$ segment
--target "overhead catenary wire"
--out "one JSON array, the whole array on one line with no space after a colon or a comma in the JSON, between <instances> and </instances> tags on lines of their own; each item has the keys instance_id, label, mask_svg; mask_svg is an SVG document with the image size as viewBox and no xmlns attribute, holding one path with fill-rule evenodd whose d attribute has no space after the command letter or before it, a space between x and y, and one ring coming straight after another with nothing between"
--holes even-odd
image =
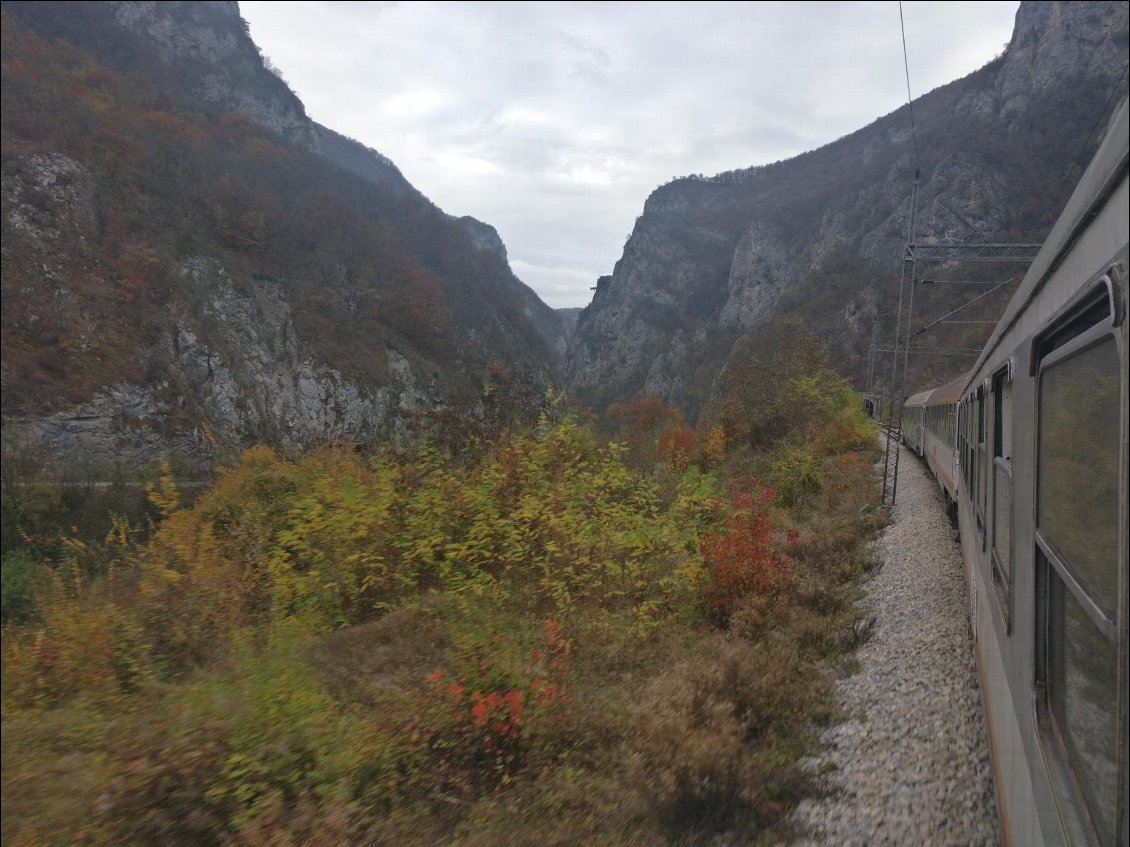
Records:
<instances>
[{"instance_id":1,"label":"overhead catenary wire","mask_svg":"<svg viewBox=\"0 0 1130 847\"><path fill-rule=\"evenodd\" d=\"M951 316L995 292L1000 289L1009 284L1012 280L1007 280L973 298L945 315L915 331L911 337L916 337L932 327L944 321ZM987 323L996 323L996 321L987 321ZM975 323L981 323L980 320Z\"/></svg>"},{"instance_id":2,"label":"overhead catenary wire","mask_svg":"<svg viewBox=\"0 0 1130 847\"><path fill-rule=\"evenodd\" d=\"M920 165L919 154L916 136L916 128L909 75L908 57L902 4L900 0L899 5L900 26L904 63L904 70L906 82L912 139L914 154L916 179L920 177Z\"/></svg>"}]
</instances>

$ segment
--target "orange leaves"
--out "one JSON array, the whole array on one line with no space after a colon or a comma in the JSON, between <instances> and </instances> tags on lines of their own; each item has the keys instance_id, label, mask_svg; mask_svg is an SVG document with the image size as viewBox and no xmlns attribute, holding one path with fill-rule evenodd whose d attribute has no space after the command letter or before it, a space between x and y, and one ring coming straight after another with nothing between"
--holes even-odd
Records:
<instances>
[{"instance_id":1,"label":"orange leaves","mask_svg":"<svg viewBox=\"0 0 1130 847\"><path fill-rule=\"evenodd\" d=\"M631 400L614 403L608 410L608 418L617 428L619 438L627 442L628 450L627 460L630 465L649 468L659 454L661 436L684 425L682 414L678 408L655 395L646 395Z\"/></svg>"},{"instance_id":2,"label":"orange leaves","mask_svg":"<svg viewBox=\"0 0 1130 847\"><path fill-rule=\"evenodd\" d=\"M446 712L446 724L430 745L444 756L448 767L463 769L474 779L493 774L505 784L518 769L529 764L559 732L568 715L571 694L562 680L568 676L571 644L554 620L545 620L542 626L543 646L516 655L530 657L535 665L521 658L509 661L504 658L508 653L505 636L500 634L489 639L494 649L486 655L462 655L458 659L466 670L465 674L449 674L437 669L426 676L429 687Z\"/></svg>"},{"instance_id":3,"label":"orange leaves","mask_svg":"<svg viewBox=\"0 0 1130 847\"><path fill-rule=\"evenodd\" d=\"M201 121L191 122L183 117L171 112L153 110L146 112L143 119L148 128L167 133L175 139L193 146L199 146L205 142L207 135Z\"/></svg>"},{"instance_id":4,"label":"orange leaves","mask_svg":"<svg viewBox=\"0 0 1130 847\"><path fill-rule=\"evenodd\" d=\"M561 638L559 628L557 624L552 620L548 619L543 622L543 630L546 640L552 648L561 643Z\"/></svg>"},{"instance_id":5,"label":"orange leaves","mask_svg":"<svg viewBox=\"0 0 1130 847\"><path fill-rule=\"evenodd\" d=\"M668 430L661 435L658 442L657 453L659 458L671 473L680 474L684 472L689 465L690 458L695 449L696 435L694 430L686 424Z\"/></svg>"},{"instance_id":6,"label":"orange leaves","mask_svg":"<svg viewBox=\"0 0 1130 847\"><path fill-rule=\"evenodd\" d=\"M704 595L705 612L710 623L723 628L728 626L731 616L754 599L772 595L785 586L791 578L792 566L786 558L773 549L768 505L774 496L773 490L759 485L753 480L738 481L732 486L730 497L732 512L726 520L720 533L710 532L699 547L705 561L708 580Z\"/></svg>"},{"instance_id":7,"label":"orange leaves","mask_svg":"<svg viewBox=\"0 0 1130 847\"><path fill-rule=\"evenodd\" d=\"M700 437L702 460L708 466L719 466L726 455L727 442L725 429L719 422L706 427Z\"/></svg>"}]
</instances>

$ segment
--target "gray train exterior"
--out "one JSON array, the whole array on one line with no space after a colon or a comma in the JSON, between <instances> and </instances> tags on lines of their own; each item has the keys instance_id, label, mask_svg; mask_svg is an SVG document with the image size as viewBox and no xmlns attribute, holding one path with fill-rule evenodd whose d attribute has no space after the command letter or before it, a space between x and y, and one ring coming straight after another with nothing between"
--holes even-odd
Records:
<instances>
[{"instance_id":1,"label":"gray train exterior","mask_svg":"<svg viewBox=\"0 0 1130 847\"><path fill-rule=\"evenodd\" d=\"M929 392L923 407L922 443L921 454L938 482L951 516L955 513L958 500L956 437L956 413L961 390L969 375L963 375Z\"/></svg>"},{"instance_id":2,"label":"gray train exterior","mask_svg":"<svg viewBox=\"0 0 1130 847\"><path fill-rule=\"evenodd\" d=\"M1000 809L1003 842L1014 845L1128 845L1127 800L1127 568L1128 228L1128 109L1123 101L1104 140L973 368L956 391L955 444L959 528Z\"/></svg>"},{"instance_id":3,"label":"gray train exterior","mask_svg":"<svg viewBox=\"0 0 1130 847\"><path fill-rule=\"evenodd\" d=\"M921 458L924 456L923 429L925 421L925 407L933 388L910 396L904 403L901 426L902 438L904 443Z\"/></svg>"}]
</instances>

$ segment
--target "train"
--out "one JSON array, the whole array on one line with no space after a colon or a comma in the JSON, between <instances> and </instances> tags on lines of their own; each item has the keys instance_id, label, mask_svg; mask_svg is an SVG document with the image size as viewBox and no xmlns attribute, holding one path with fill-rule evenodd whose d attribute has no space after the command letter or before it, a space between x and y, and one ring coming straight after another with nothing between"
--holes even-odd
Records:
<instances>
[{"instance_id":1,"label":"train","mask_svg":"<svg viewBox=\"0 0 1130 847\"><path fill-rule=\"evenodd\" d=\"M904 402L903 421L903 440L925 463L938 483L947 508L947 513L956 520L957 515L958 493L954 463L954 448L956 437L956 404L967 373L946 383L910 397Z\"/></svg>"},{"instance_id":2,"label":"train","mask_svg":"<svg viewBox=\"0 0 1130 847\"><path fill-rule=\"evenodd\" d=\"M1128 328L1128 104L1123 100L1092 160L970 371L945 384L909 397L903 407L902 434L907 447L924 461L957 522L1004 845L1128 846L1128 605L1127 598Z\"/></svg>"}]
</instances>

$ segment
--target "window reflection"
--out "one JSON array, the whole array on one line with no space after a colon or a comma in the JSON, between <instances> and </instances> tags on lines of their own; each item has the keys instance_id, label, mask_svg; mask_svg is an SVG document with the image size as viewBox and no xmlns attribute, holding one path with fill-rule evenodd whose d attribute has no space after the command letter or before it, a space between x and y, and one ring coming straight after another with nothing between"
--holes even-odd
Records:
<instances>
[{"instance_id":1,"label":"window reflection","mask_svg":"<svg viewBox=\"0 0 1130 847\"><path fill-rule=\"evenodd\" d=\"M1049 368L1043 374L1040 405L1041 423L1039 459L1039 528L1044 538L1049 539L1111 616L1117 607L1118 455L1120 436L1119 376L1120 366L1115 340L1111 339Z\"/></svg>"},{"instance_id":2,"label":"window reflection","mask_svg":"<svg viewBox=\"0 0 1130 847\"><path fill-rule=\"evenodd\" d=\"M1087 798L1093 821L1103 844L1113 844L1117 803L1117 703L1117 653L1115 645L1103 635L1090 619L1086 611L1058 577L1052 575L1050 660L1052 677L1050 689L1053 715L1067 748L1074 772Z\"/></svg>"}]
</instances>

